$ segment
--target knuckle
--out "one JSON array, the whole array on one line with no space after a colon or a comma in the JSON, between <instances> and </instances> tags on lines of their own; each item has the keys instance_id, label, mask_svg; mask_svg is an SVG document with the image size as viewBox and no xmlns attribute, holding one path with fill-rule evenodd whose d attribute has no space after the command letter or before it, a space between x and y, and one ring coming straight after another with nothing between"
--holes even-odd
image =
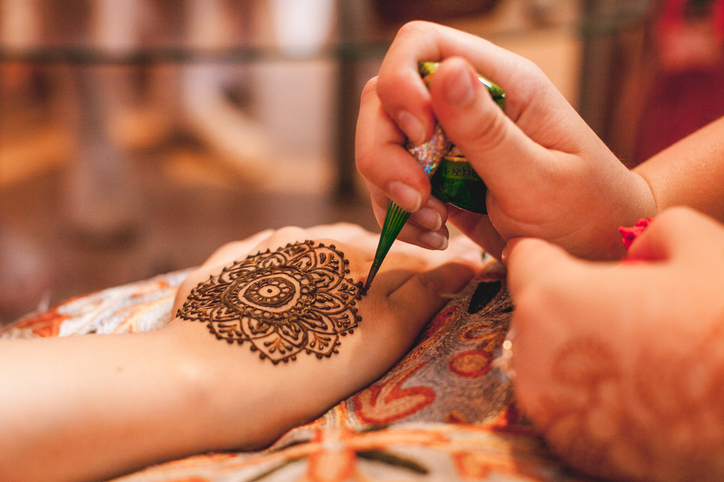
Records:
<instances>
[{"instance_id":1,"label":"knuckle","mask_svg":"<svg viewBox=\"0 0 724 482\"><path fill-rule=\"evenodd\" d=\"M491 114L489 111L488 115L482 115L480 120L468 134L470 143L476 146L477 149L484 150L488 150L493 149L505 143L508 133L508 127L506 118L496 112Z\"/></svg>"},{"instance_id":2,"label":"knuckle","mask_svg":"<svg viewBox=\"0 0 724 482\"><path fill-rule=\"evenodd\" d=\"M529 76L534 79L546 77L544 72L536 63L529 59L518 55L519 62L517 64L517 68L519 75L525 75Z\"/></svg>"},{"instance_id":3,"label":"knuckle","mask_svg":"<svg viewBox=\"0 0 724 482\"><path fill-rule=\"evenodd\" d=\"M305 231L301 228L296 226L288 226L277 229L274 233L273 236L277 236L294 235L300 232L301 232Z\"/></svg>"},{"instance_id":4,"label":"knuckle","mask_svg":"<svg viewBox=\"0 0 724 482\"><path fill-rule=\"evenodd\" d=\"M687 206L673 206L663 211L661 215L659 216L659 220L663 219L665 220L669 219L678 222L683 221L689 218L695 211Z\"/></svg>"},{"instance_id":5,"label":"knuckle","mask_svg":"<svg viewBox=\"0 0 724 482\"><path fill-rule=\"evenodd\" d=\"M285 244L288 242L296 241L300 241L306 238L306 231L300 227L292 226L288 226L279 229L274 232L270 237L268 241L268 245L273 245L281 243Z\"/></svg>"},{"instance_id":6,"label":"knuckle","mask_svg":"<svg viewBox=\"0 0 724 482\"><path fill-rule=\"evenodd\" d=\"M208 265L212 260L216 260L223 257L228 253L237 251L244 243L240 241L234 241L232 242L226 243L214 251L204 264L204 265Z\"/></svg>"},{"instance_id":7,"label":"knuckle","mask_svg":"<svg viewBox=\"0 0 724 482\"><path fill-rule=\"evenodd\" d=\"M674 206L662 211L656 218L656 222L651 225L652 229L655 224L658 231L672 231L676 229L676 226L687 220L689 212L686 208L679 206Z\"/></svg>"},{"instance_id":8,"label":"knuckle","mask_svg":"<svg viewBox=\"0 0 724 482\"><path fill-rule=\"evenodd\" d=\"M232 241L224 244L215 250L213 254L221 253L226 251L233 250L242 245L243 245L243 241Z\"/></svg>"},{"instance_id":9,"label":"knuckle","mask_svg":"<svg viewBox=\"0 0 724 482\"><path fill-rule=\"evenodd\" d=\"M425 36L429 33L431 26L429 22L418 20L414 20L406 23L399 29L395 37L395 41L402 41L413 40L419 36Z\"/></svg>"},{"instance_id":10,"label":"knuckle","mask_svg":"<svg viewBox=\"0 0 724 482\"><path fill-rule=\"evenodd\" d=\"M705 218L692 208L684 206L674 206L666 209L660 214L647 230L659 233L663 238L671 239L682 232L688 232L693 229L699 222Z\"/></svg>"}]
</instances>

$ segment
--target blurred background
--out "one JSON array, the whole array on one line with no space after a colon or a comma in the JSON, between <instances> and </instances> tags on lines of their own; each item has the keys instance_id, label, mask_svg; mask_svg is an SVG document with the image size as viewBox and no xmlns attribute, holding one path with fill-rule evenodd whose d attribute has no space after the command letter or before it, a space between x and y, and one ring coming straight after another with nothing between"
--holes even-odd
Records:
<instances>
[{"instance_id":1,"label":"blurred background","mask_svg":"<svg viewBox=\"0 0 724 482\"><path fill-rule=\"evenodd\" d=\"M535 61L626 165L635 164L724 113L723 1L715 0L0 0L0 324L73 296L197 265L220 245L267 228L349 221L377 231L363 184L354 170L354 132L360 91L375 72L398 27L410 19L434 20L479 35Z\"/></svg>"}]
</instances>

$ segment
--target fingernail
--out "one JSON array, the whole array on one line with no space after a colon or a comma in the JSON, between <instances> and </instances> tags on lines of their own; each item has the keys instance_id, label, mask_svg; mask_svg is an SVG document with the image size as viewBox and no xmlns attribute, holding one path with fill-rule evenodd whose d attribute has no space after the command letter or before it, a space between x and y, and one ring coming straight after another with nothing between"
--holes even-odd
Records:
<instances>
[{"instance_id":1,"label":"fingernail","mask_svg":"<svg viewBox=\"0 0 724 482\"><path fill-rule=\"evenodd\" d=\"M416 144L423 143L425 140L425 128L423 123L419 119L408 112L404 111L397 114L397 124L410 141Z\"/></svg>"},{"instance_id":2,"label":"fingernail","mask_svg":"<svg viewBox=\"0 0 724 482\"><path fill-rule=\"evenodd\" d=\"M428 207L423 207L412 216L411 220L423 228L432 231L438 231L442 226L442 218L438 212Z\"/></svg>"},{"instance_id":3,"label":"fingernail","mask_svg":"<svg viewBox=\"0 0 724 482\"><path fill-rule=\"evenodd\" d=\"M447 248L448 244L448 239L444 236L438 232L428 231L420 236L419 240L423 244L432 249L439 250L443 250Z\"/></svg>"},{"instance_id":4,"label":"fingernail","mask_svg":"<svg viewBox=\"0 0 724 482\"><path fill-rule=\"evenodd\" d=\"M388 192L393 201L406 211L411 212L415 212L420 209L422 201L421 195L414 189L410 186L398 181L395 181L389 184Z\"/></svg>"},{"instance_id":5,"label":"fingernail","mask_svg":"<svg viewBox=\"0 0 724 482\"><path fill-rule=\"evenodd\" d=\"M447 80L445 92L448 101L454 106L460 108L465 107L473 101L475 93L472 74L468 68L461 66L457 73Z\"/></svg>"}]
</instances>

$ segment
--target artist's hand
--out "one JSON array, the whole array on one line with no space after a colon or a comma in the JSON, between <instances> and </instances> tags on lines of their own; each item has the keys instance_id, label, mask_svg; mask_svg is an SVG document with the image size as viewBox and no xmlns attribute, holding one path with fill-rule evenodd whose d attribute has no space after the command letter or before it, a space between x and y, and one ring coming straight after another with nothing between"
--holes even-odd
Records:
<instances>
[{"instance_id":1,"label":"artist's hand","mask_svg":"<svg viewBox=\"0 0 724 482\"><path fill-rule=\"evenodd\" d=\"M269 444L290 428L314 419L335 404L378 379L408 350L421 329L443 306L449 296L465 286L480 263L480 251L468 261L452 253L433 252L404 245L391 251L367 294L358 299L340 297L341 293L326 290L330 296L321 300L325 303L351 301L361 319L353 332L339 337L338 353L319 357L304 350L275 364L271 361L279 352L268 352L265 360L259 356L266 348L259 343L254 351L250 341L229 344L210 333L206 323L177 318L170 326L189 348L189 353L200 354L205 361L210 382L219 387L217 397L226 424L219 429L230 447L257 448ZM355 282L363 282L372 261L378 237L350 224L306 229L286 228L273 232L264 232L248 240L223 246L181 286L174 309L183 309L191 289L219 274L223 268L252 255L306 240L334 247L349 261L347 278ZM268 293L252 283L244 283L253 295L237 292L231 303L244 299L245 303L261 305L273 311L277 305L265 304L264 297L279 294L273 286ZM301 270L310 273L325 261L321 253L308 259L308 268ZM322 312L313 305L302 318L311 324ZM288 332L298 324L299 318L282 318ZM467 244L464 249L471 256L471 242L461 237ZM218 295L216 307L223 306ZM241 317L233 316L232 326ZM300 336L300 345L308 347ZM319 284L319 292L325 291Z\"/></svg>"},{"instance_id":2,"label":"artist's hand","mask_svg":"<svg viewBox=\"0 0 724 482\"><path fill-rule=\"evenodd\" d=\"M556 451L574 466L593 474L630 480L722 480L724 476L724 357L724 298L721 292L724 281L724 225L685 207L664 211L631 246L628 261L618 264L581 261L542 240L525 239L513 241L507 253L509 288L514 301L512 356L517 399Z\"/></svg>"},{"instance_id":3,"label":"artist's hand","mask_svg":"<svg viewBox=\"0 0 724 482\"><path fill-rule=\"evenodd\" d=\"M370 81L363 91L357 130L356 153L357 167L369 186L376 217L382 223L389 198L408 211L415 211L399 239L431 248L444 249L447 231L443 224L448 220L497 257L508 239L522 236L546 239L580 256L603 259L623 256L617 228L622 225L632 225L638 218L656 215L651 191L643 178L625 168L579 116L541 71L531 62L470 34L426 22L413 22L402 27L384 59L378 77ZM429 196L430 186L427 177L404 148L405 135L415 142L427 141L434 131L434 118L438 119L447 134L469 161L488 186L487 205L489 217L477 215L449 207ZM475 77L476 71L498 84L506 93L505 113L494 103L488 91ZM417 63L426 60L443 62L433 77L429 92L420 78Z\"/></svg>"}]
</instances>

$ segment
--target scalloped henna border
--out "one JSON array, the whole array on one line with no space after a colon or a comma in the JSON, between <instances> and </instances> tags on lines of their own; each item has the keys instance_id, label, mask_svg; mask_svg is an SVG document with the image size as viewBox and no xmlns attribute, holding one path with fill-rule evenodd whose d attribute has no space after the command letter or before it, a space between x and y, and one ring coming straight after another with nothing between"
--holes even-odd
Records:
<instances>
[{"instance_id":1,"label":"scalloped henna border","mask_svg":"<svg viewBox=\"0 0 724 482\"><path fill-rule=\"evenodd\" d=\"M251 352L258 352L261 359L270 359L274 364L297 360L296 355L303 351L320 359L338 353L339 338L353 333L361 319L357 312L356 302L365 294L361 282L355 283L349 276L348 261L334 245L327 246L308 240L303 242L291 243L274 251L259 252L224 268L221 273L197 285L177 313L178 317L186 320L205 322L211 333L221 340L240 344L251 342Z\"/></svg>"}]
</instances>

